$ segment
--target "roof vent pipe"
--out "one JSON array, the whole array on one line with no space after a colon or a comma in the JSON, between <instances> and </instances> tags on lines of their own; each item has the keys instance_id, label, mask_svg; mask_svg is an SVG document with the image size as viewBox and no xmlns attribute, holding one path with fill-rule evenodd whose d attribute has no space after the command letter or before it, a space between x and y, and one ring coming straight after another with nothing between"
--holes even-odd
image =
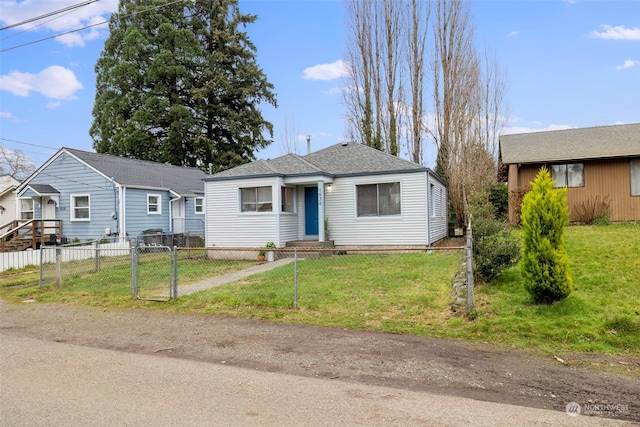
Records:
<instances>
[{"instance_id":1,"label":"roof vent pipe","mask_svg":"<svg viewBox=\"0 0 640 427\"><path fill-rule=\"evenodd\" d=\"M307 154L310 154L311 147L310 143L311 137L310 135L306 135L307 149Z\"/></svg>"}]
</instances>

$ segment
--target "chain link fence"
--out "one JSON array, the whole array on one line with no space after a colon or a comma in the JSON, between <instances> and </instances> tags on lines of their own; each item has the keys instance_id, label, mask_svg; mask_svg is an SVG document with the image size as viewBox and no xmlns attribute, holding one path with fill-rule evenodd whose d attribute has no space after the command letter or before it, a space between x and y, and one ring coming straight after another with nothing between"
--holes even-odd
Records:
<instances>
[{"instance_id":1,"label":"chain link fence","mask_svg":"<svg viewBox=\"0 0 640 427\"><path fill-rule=\"evenodd\" d=\"M40 269L40 286L57 288L78 296L89 294L160 301L186 297L209 304L219 304L231 307L245 304L298 309L301 305L311 310L323 301L338 304L360 304L364 303L375 307L377 297L390 293L423 299L425 303L443 298L443 294L449 295L453 277L464 269L465 259L472 252L461 246L425 248L283 248L277 249L255 248L208 248L167 246L162 237L142 236L138 239L124 242L103 240L82 245L44 248Z\"/></svg>"}]
</instances>

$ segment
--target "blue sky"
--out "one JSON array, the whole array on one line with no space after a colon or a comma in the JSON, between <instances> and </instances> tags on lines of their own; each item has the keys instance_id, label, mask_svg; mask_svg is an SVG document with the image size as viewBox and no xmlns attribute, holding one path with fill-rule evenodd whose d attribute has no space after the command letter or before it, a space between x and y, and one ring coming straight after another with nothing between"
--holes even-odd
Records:
<instances>
[{"instance_id":1,"label":"blue sky","mask_svg":"<svg viewBox=\"0 0 640 427\"><path fill-rule=\"evenodd\" d=\"M561 1L495 1L482 0L471 3L478 48L492 52L508 73L510 120L504 132L511 133L640 122L640 1ZM95 88L94 66L108 34L106 24L63 37L9 50L5 49L106 20L117 7L117 0L100 0L26 32L20 32L45 20L0 33L0 75L0 145L13 150L21 150L39 166L62 146L93 151L88 129L91 125ZM346 34L342 1L275 0L239 0L242 12L258 14L258 21L247 29L258 50L258 62L275 87L279 108L265 107L262 114L274 124L274 144L256 155L260 158L272 158L286 153L284 139L299 141L298 153L306 154L305 135L310 135L313 151L345 140L344 110L340 95ZM0 0L0 23L2 27L75 4L82 0ZM433 147L426 153L425 164L432 167L435 161Z\"/></svg>"}]
</instances>

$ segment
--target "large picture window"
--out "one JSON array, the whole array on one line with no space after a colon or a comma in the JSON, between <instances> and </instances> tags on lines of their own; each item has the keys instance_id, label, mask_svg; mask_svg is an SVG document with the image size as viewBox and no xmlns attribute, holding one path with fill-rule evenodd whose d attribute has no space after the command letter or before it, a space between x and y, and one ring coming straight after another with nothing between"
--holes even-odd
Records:
<instances>
[{"instance_id":1,"label":"large picture window","mask_svg":"<svg viewBox=\"0 0 640 427\"><path fill-rule=\"evenodd\" d=\"M90 221L90 195L71 195L71 221Z\"/></svg>"},{"instance_id":2,"label":"large picture window","mask_svg":"<svg viewBox=\"0 0 640 427\"><path fill-rule=\"evenodd\" d=\"M357 217L383 216L400 215L401 211L400 190L400 182L389 183L362 185L357 185Z\"/></svg>"},{"instance_id":3,"label":"large picture window","mask_svg":"<svg viewBox=\"0 0 640 427\"><path fill-rule=\"evenodd\" d=\"M640 196L640 159L632 159L630 166L631 172L630 170L631 180L631 196Z\"/></svg>"},{"instance_id":4,"label":"large picture window","mask_svg":"<svg viewBox=\"0 0 640 427\"><path fill-rule=\"evenodd\" d=\"M264 187L256 187L242 188L240 189L241 203L241 212L272 212L272 190L270 186L266 186Z\"/></svg>"},{"instance_id":5,"label":"large picture window","mask_svg":"<svg viewBox=\"0 0 640 427\"><path fill-rule=\"evenodd\" d=\"M570 187L584 187L584 167L583 163L574 163L572 164L556 164L551 166L551 171L552 179L556 181L555 188Z\"/></svg>"},{"instance_id":6,"label":"large picture window","mask_svg":"<svg viewBox=\"0 0 640 427\"><path fill-rule=\"evenodd\" d=\"M29 220L34 218L34 204L33 199L29 198L20 199L20 219L25 220Z\"/></svg>"},{"instance_id":7,"label":"large picture window","mask_svg":"<svg viewBox=\"0 0 640 427\"><path fill-rule=\"evenodd\" d=\"M152 194L148 194L147 197L147 213L149 214L156 215L160 215L161 213L161 197L160 195Z\"/></svg>"}]
</instances>

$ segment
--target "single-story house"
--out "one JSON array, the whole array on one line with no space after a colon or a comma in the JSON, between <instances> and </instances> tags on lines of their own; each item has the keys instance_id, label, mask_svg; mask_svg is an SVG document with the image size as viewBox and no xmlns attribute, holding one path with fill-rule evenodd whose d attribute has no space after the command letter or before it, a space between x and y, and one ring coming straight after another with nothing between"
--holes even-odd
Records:
<instances>
[{"instance_id":1,"label":"single-story house","mask_svg":"<svg viewBox=\"0 0 640 427\"><path fill-rule=\"evenodd\" d=\"M556 183L556 187L567 187L567 200L572 221L577 220L576 213L579 207L596 202L609 201L609 218L613 221L640 221L640 123L618 125L507 135L500 135L500 154L502 162L508 169L509 207L509 217L511 221L518 221L520 211L519 198L510 196L525 191L534 179L541 167L547 167Z\"/></svg>"},{"instance_id":2,"label":"single-story house","mask_svg":"<svg viewBox=\"0 0 640 427\"><path fill-rule=\"evenodd\" d=\"M331 242L338 246L394 245L428 246L447 236L447 189L441 178L428 168L360 144L351 142L337 144L304 156L289 154L271 160L259 160L205 177L206 224L206 247L260 247L272 241L280 248L293 241Z\"/></svg>"},{"instance_id":3,"label":"single-story house","mask_svg":"<svg viewBox=\"0 0 640 427\"><path fill-rule=\"evenodd\" d=\"M7 174L0 176L0 234L6 231L5 226L11 224L16 218L16 197L14 191L21 182Z\"/></svg>"},{"instance_id":4,"label":"single-story house","mask_svg":"<svg viewBox=\"0 0 640 427\"><path fill-rule=\"evenodd\" d=\"M63 147L15 189L19 202L16 213L18 220L25 221L33 219L56 219L62 221L62 233L71 240L77 238L81 240L96 239L106 235L113 236L135 236L147 230L155 229L173 233L187 233L204 236L205 223L204 206L204 178L207 174L201 170L84 151Z\"/></svg>"}]
</instances>

